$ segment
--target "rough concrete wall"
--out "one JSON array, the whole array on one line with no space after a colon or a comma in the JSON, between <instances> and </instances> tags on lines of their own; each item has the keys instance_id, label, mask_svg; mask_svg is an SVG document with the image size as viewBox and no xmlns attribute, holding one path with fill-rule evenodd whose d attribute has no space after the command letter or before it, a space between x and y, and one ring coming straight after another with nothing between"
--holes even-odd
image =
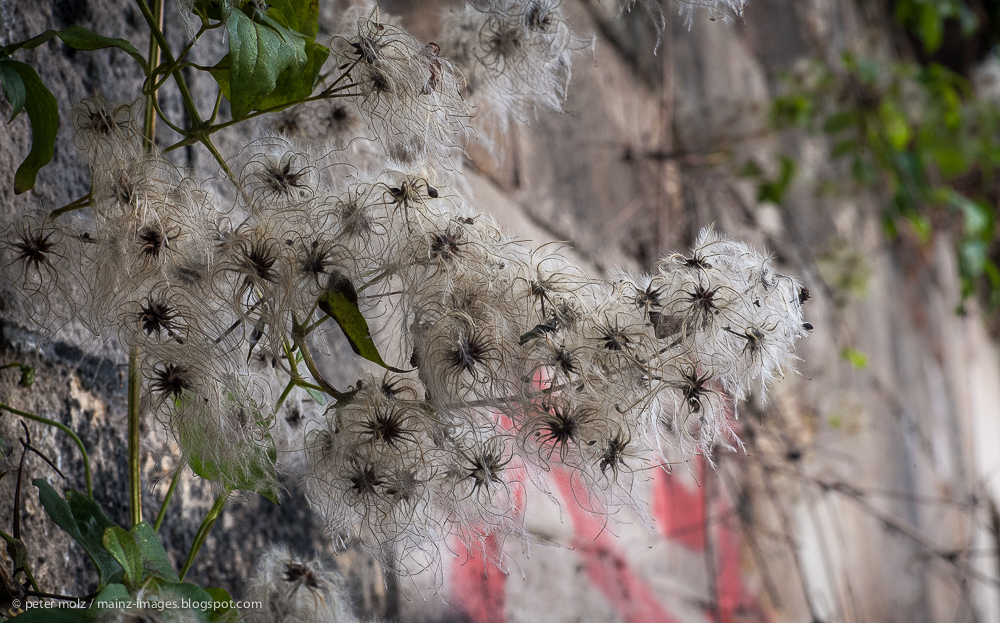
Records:
<instances>
[{"instance_id":1,"label":"rough concrete wall","mask_svg":"<svg viewBox=\"0 0 1000 623\"><path fill-rule=\"evenodd\" d=\"M889 243L880 235L878 206L871 197L817 198L806 183L795 186L782 206L756 204L752 185L731 175L749 157L772 163L779 152L793 154L808 177L825 169L822 145L802 136L770 134L764 121L768 101L779 89L778 75L806 55L834 57L859 35L853 2L751 0L743 24L729 25L698 19L691 30L675 21L657 57L637 44L654 76L632 70L619 49L599 37L592 54L579 55L565 115L543 114L528 127L513 128L502 164L479 161L480 171L466 174L475 199L515 233L534 242L565 239L596 273L649 266L658 254L684 246L701 226L710 225L774 251L783 271L800 276L814 293L806 308L816 330L802 345L800 373L778 383L769 402L741 406L746 453L720 454L717 471L693 463L645 483L659 523L653 535L628 522L604 529L539 495L528 499L528 524L540 542L526 551L511 545L510 576L458 555L438 596L418 576L394 599L363 554L337 557L340 569L352 575L355 599L367 613L400 613L401 620L548 621L967 621L996 619L995 551L988 504L1000 495L994 478L1000 429L998 353L975 312L960 318L953 313L958 294L953 256L946 239L926 246L905 238ZM28 325L7 320L3 327L3 359L42 356L34 390L16 389L12 371L0 379L0 398L75 426L94 455L96 498L116 520L127 517L124 457L111 451L125 446L122 358L75 328L40 346ZM261 547L274 540L329 557L334 551L293 485L280 508L255 498L231 504L191 577L238 592ZM143 49L138 13L125 1L56 2L40 7L25 0L0 0L6 43L46 29L80 22L101 32L129 38ZM138 81L123 53L81 54L52 43L24 55L56 93L65 119L72 102L112 83L136 91ZM22 524L39 576L52 591L85 592L87 564L44 517L27 486ZM43 171L34 197L45 206L60 205L86 192L87 181L64 125L54 163ZM188 511L167 521L164 533L178 562L211 500L211 490L186 479L178 496ZM152 422L148 428L146 514L155 514L177 452ZM13 171L27 147L26 119L0 128L4 180L0 179L0 199L8 205ZM52 431L34 425L32 438L81 489L76 449ZM859 258L870 276L864 296L849 296L835 287L846 258ZM581 31L598 30L593 15L613 16L611 7L569 0L564 5ZM0 528L10 526L12 473L0 481ZM181 157L202 176L216 175L206 153L192 149ZM847 345L868 353L868 369L855 371L840 355ZM425 4L399 3L420 27L432 32ZM32 456L23 477L59 480L48 466ZM20 427L7 415L0 417L0 436L16 449ZM241 137L233 137L222 152L233 154ZM180 103L165 98L164 106L177 112ZM16 451L2 469L13 470ZM218 51L198 49L206 60Z\"/></svg>"},{"instance_id":2,"label":"rough concrete wall","mask_svg":"<svg viewBox=\"0 0 1000 623\"><path fill-rule=\"evenodd\" d=\"M89 450L94 472L94 497L113 521L128 524L125 379L126 359L116 342L97 341L82 325L73 322L49 338L25 317L0 309L0 362L20 361L37 366L37 382L31 389L19 389L14 371L0 372L0 402L71 425ZM26 115L0 128L0 210L32 202L45 209L55 208L89 192L89 173L73 145L71 113L76 102L98 93L112 100L140 93L141 74L127 55L117 50L78 53L57 41L20 53L17 58L32 65L57 97L62 120L53 161L40 172L36 188L26 196L13 197L13 173L28 150L30 133ZM266 546L280 542L305 555L335 556L361 612L384 613L387 607L385 587L373 561L356 551L336 552L332 541L324 537L322 524L310 513L299 484L287 480L280 507L256 496L231 502L189 577L204 586L223 586L242 596L245 581ZM88 594L96 587L87 557L43 514L32 479L43 478L56 488L84 489L82 464L75 446L56 430L28 422L32 444L54 460L68 478L64 481L37 456L28 455L22 477L21 528L36 576L49 593ZM3 44L22 40L46 30L80 24L102 34L124 37L144 51L148 44L141 14L132 2L110 0L62 1L47 3L5 0L0 5ZM218 493L186 470L160 534L176 567L180 568L200 522ZM179 461L179 449L158 421L143 422L144 517L154 519ZM0 482L0 527L10 532L22 431L17 418L5 413L0 416L0 435L8 449L0 468L6 475ZM175 161L203 180L220 179L218 167L209 154L190 149L179 152ZM322 365L332 381L345 381L350 368L341 366L344 344L334 344ZM183 27L173 2L165 3L166 30L177 49L183 44ZM234 156L240 143L259 130L251 126L244 134L229 135L219 143L224 153ZM175 118L181 118L181 105L175 91L167 90L161 104ZM197 80L193 87L199 106L210 109L214 92ZM225 49L203 45L194 51L197 60L221 57ZM176 135L160 124L157 142L162 146L176 141Z\"/></svg>"}]
</instances>

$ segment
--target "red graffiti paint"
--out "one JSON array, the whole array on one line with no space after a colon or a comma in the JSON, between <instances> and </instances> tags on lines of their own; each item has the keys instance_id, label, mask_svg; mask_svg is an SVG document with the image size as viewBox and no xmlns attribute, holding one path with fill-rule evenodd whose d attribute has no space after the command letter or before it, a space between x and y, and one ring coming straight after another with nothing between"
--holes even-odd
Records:
<instances>
[{"instance_id":1,"label":"red graffiti paint","mask_svg":"<svg viewBox=\"0 0 1000 623\"><path fill-rule=\"evenodd\" d=\"M670 615L656 598L652 591L632 569L614 537L604 529L604 525L598 517L586 511L573 502L575 496L584 497L580 491L581 485L573 481L568 471L558 469L553 471L552 478L555 482L563 499L569 501L565 506L573 524L575 535L572 545L581 558L585 570L592 584L602 592L624 623L675 623L676 619Z\"/></svg>"},{"instance_id":2,"label":"red graffiti paint","mask_svg":"<svg viewBox=\"0 0 1000 623\"><path fill-rule=\"evenodd\" d=\"M499 557L500 553L499 545L495 536L491 535L485 539L484 548L488 555L488 559L484 558L483 553L477 550L469 551L460 542L457 544L459 556L452 570L452 588L451 593L454 606L474 623L501 623L505 622L506 586L506 576L493 561Z\"/></svg>"}]
</instances>

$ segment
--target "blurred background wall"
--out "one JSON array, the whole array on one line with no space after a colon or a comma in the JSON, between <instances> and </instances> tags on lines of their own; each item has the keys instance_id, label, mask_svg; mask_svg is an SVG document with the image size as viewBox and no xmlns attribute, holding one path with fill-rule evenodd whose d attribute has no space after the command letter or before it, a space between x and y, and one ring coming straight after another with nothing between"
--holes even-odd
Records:
<instances>
[{"instance_id":1,"label":"blurred background wall","mask_svg":"<svg viewBox=\"0 0 1000 623\"><path fill-rule=\"evenodd\" d=\"M594 36L593 46L577 54L564 114L541 112L526 125L514 124L496 161L471 144L464 179L475 204L531 243L562 240L593 274L609 276L615 268L646 269L663 253L686 250L701 227L711 226L771 251L781 271L800 277L812 295L805 308L815 331L800 344L798 372L776 383L767 402L753 400L739 406L742 449L655 472L644 486L657 524L652 534L629 520L607 524L575 512L570 488L553 473L553 491L567 503L528 497L526 522L536 541L530 548L507 543L510 565L504 572L461 550L445 563L443 587L423 576L387 581L363 552L336 552L293 486L281 507L253 498L232 504L208 544L194 577L239 593L262 548L274 540L330 560L348 578L358 611L399 621L849 622L1000 621L1000 479L1000 367L990 268L994 252L995 160L974 154L955 172L918 152L915 165L904 158L929 131L910 117L938 123L923 110L910 111L925 95L892 84L894 70L940 63L968 82L955 87L960 101L988 102L1000 67L991 52L996 7L990 1L750 0L742 20L727 24L699 11L689 25L666 4L666 29L660 36L641 7L624 13L610 0L563 0L576 32ZM93 450L98 482L124 482L125 460L110 449L124 446L124 389L120 357L77 330L41 344L26 326L1 323L0 359L33 358L40 379L31 390L15 389L16 375L0 378L0 396L74 426ZM138 12L124 0L0 0L0 33L4 44L75 23L140 43ZM83 56L54 42L26 54L69 114L73 103L97 90L138 88L138 79L113 51ZM55 592L80 592L87 564L45 518L27 492L22 523L38 575ZM88 181L66 133L33 195L38 204L57 207L86 192ZM165 523L172 556L181 557L212 497L200 483L184 480L181 495L188 512ZM438 13L461 4L395 0L380 4L420 38L434 40ZM11 202L11 177L28 144L25 119L0 127L0 209ZM151 422L145 469L152 479L146 498L158 500L176 463L169 441ZM10 526L20 426L7 415L0 417L7 477L0 481L0 528ZM949 189L970 200L971 206L949 195L903 203L899 172L907 161L934 190ZM958 125L942 117L943 142L966 131L989 145L1000 140L995 128L965 112ZM73 447L47 429L32 427L34 443L70 467L76 461ZM110 514L128 515L125 486L94 492ZM207 176L216 173L206 154L190 149L180 162ZM944 9L912 27L905 7L914 4ZM32 456L23 478L52 477L44 463ZM181 39L180 19L168 10L167 29ZM880 162L879 137L888 132L889 154ZM962 30L967 14L944 5L966 7L978 21ZM940 41L933 44L933 16L940 16ZM324 8L325 19L335 20L340 4ZM876 123L850 133L865 118Z\"/></svg>"}]
</instances>

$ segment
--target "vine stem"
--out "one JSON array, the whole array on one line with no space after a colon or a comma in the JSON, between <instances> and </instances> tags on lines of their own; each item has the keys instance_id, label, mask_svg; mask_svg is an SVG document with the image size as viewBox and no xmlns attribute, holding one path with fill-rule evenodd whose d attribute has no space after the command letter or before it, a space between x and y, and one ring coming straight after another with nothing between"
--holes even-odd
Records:
<instances>
[{"instance_id":1,"label":"vine stem","mask_svg":"<svg viewBox=\"0 0 1000 623\"><path fill-rule=\"evenodd\" d=\"M180 481L180 478L184 469L183 465L178 468L173 477L167 492L162 503L154 524L153 526L154 532L158 532L165 517L168 506L177 487Z\"/></svg>"},{"instance_id":2,"label":"vine stem","mask_svg":"<svg viewBox=\"0 0 1000 623\"><path fill-rule=\"evenodd\" d=\"M132 347L129 356L128 385L128 452L130 503L131 517L133 526L142 522L141 494L140 449L140 414L139 407L141 383L139 377L139 351L137 347Z\"/></svg>"},{"instance_id":3,"label":"vine stem","mask_svg":"<svg viewBox=\"0 0 1000 623\"><path fill-rule=\"evenodd\" d=\"M81 452L84 464L86 487L88 497L93 497L90 465L89 458L84 445L80 438L68 427L62 423L11 407L3 403L0 403L0 409L4 410L24 418L57 428L72 438Z\"/></svg>"},{"instance_id":4,"label":"vine stem","mask_svg":"<svg viewBox=\"0 0 1000 623\"><path fill-rule=\"evenodd\" d=\"M156 91L155 87L147 97L145 109L143 136L147 142L146 148L152 152L155 139L155 125L157 113ZM151 68L157 67L160 62L160 49L157 37L150 35L147 66ZM152 18L158 26L157 30L162 32L163 19L162 0L153 0Z\"/></svg>"},{"instance_id":5,"label":"vine stem","mask_svg":"<svg viewBox=\"0 0 1000 623\"><path fill-rule=\"evenodd\" d=\"M179 577L182 581L191 567L208 534L220 515L230 493L229 489L225 489L217 498L213 506L203 520L197 532L190 551L184 565L179 574Z\"/></svg>"},{"instance_id":6,"label":"vine stem","mask_svg":"<svg viewBox=\"0 0 1000 623\"><path fill-rule=\"evenodd\" d=\"M53 221L65 213L81 209L89 206L91 202L92 193L88 192L88 194L50 212L47 218L48 220Z\"/></svg>"}]
</instances>

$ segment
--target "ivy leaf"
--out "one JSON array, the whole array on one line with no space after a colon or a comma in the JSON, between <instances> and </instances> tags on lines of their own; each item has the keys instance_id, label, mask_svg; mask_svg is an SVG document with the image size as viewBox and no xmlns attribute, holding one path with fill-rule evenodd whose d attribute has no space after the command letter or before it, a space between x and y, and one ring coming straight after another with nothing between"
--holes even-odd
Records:
<instances>
[{"instance_id":1,"label":"ivy leaf","mask_svg":"<svg viewBox=\"0 0 1000 623\"><path fill-rule=\"evenodd\" d=\"M348 340L354 353L387 369L396 372L406 372L386 364L375 346L366 320L359 310L357 292L351 281L342 275L332 275L330 281L330 285L318 300L318 305L321 310L335 320Z\"/></svg>"},{"instance_id":2,"label":"ivy leaf","mask_svg":"<svg viewBox=\"0 0 1000 623\"><path fill-rule=\"evenodd\" d=\"M32 482L39 490L39 500L50 518L82 547L97 569L101 586L120 580L125 570L104 546L103 538L106 530L117 525L105 516L98 505L90 498L72 490L66 492L66 499L62 498L44 479L36 479Z\"/></svg>"},{"instance_id":3,"label":"ivy leaf","mask_svg":"<svg viewBox=\"0 0 1000 623\"><path fill-rule=\"evenodd\" d=\"M126 582L133 587L137 587L143 578L143 564L141 551L130 533L117 526L111 526L106 529L102 540L105 548L124 569Z\"/></svg>"},{"instance_id":4,"label":"ivy leaf","mask_svg":"<svg viewBox=\"0 0 1000 623\"><path fill-rule=\"evenodd\" d=\"M50 161L53 155L57 129L59 124L59 113L55 97L42 82L35 70L26 64L6 58L0 60L0 79L3 83L5 95L15 108L15 116L23 108L28 113L32 134L32 145L28 155L15 172L14 183L15 194L21 194L33 188L38 171Z\"/></svg>"}]
</instances>

